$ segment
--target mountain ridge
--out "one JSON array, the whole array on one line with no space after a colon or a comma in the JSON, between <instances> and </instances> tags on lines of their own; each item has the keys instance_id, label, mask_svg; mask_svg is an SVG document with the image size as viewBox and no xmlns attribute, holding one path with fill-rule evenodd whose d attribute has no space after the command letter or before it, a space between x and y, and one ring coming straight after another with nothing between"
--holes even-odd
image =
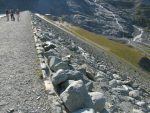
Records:
<instances>
[{"instance_id":1,"label":"mountain ridge","mask_svg":"<svg viewBox=\"0 0 150 113\"><path fill-rule=\"evenodd\" d=\"M143 27L150 28L150 23L149 25L150 20L147 15L150 11L149 9L150 3L148 0L135 0L137 1L131 0L62 0L58 2L59 1L51 0L32 0L28 1L24 0L0 0L1 3L0 6L1 7L0 12L5 12L3 11L7 8L18 8L22 10L29 10L43 14L51 14L55 16L60 17L64 20L79 26L93 32L104 35L114 37L124 38L124 37L128 38L132 38L135 30L133 25L137 25Z\"/></svg>"}]
</instances>

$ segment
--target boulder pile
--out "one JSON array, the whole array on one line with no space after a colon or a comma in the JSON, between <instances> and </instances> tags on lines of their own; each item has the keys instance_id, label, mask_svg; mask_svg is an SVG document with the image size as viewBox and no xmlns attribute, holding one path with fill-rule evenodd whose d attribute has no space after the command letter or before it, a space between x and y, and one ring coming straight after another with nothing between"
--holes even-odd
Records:
<instances>
[{"instance_id":1,"label":"boulder pile","mask_svg":"<svg viewBox=\"0 0 150 113\"><path fill-rule=\"evenodd\" d=\"M83 49L82 46L78 46L76 39L73 39L71 35L65 32L53 25L48 24L48 23L36 16L32 14L32 23L34 30L35 39L38 56L40 60L42 69L44 74L44 79L49 79L54 87L55 92L57 93L66 109L66 112L77 113L119 113L141 113L150 112L150 106L149 93L142 89L139 84L137 84L134 80L129 77L123 77L117 73L116 69L112 69L107 66L102 63L104 62L97 61L96 57L92 56L89 52Z\"/></svg>"}]
</instances>

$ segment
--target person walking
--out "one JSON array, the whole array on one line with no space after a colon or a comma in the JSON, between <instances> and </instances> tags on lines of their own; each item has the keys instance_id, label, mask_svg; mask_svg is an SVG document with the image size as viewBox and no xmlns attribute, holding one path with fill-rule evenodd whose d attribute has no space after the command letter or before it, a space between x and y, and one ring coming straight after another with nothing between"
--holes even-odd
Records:
<instances>
[{"instance_id":1,"label":"person walking","mask_svg":"<svg viewBox=\"0 0 150 113\"><path fill-rule=\"evenodd\" d=\"M6 10L5 14L6 12L7 21L9 21L9 10Z\"/></svg>"},{"instance_id":2,"label":"person walking","mask_svg":"<svg viewBox=\"0 0 150 113\"><path fill-rule=\"evenodd\" d=\"M17 20L20 21L20 13L19 9L16 9Z\"/></svg>"},{"instance_id":3,"label":"person walking","mask_svg":"<svg viewBox=\"0 0 150 113\"><path fill-rule=\"evenodd\" d=\"M10 11L11 20L14 21L15 21L14 12L12 8Z\"/></svg>"}]
</instances>

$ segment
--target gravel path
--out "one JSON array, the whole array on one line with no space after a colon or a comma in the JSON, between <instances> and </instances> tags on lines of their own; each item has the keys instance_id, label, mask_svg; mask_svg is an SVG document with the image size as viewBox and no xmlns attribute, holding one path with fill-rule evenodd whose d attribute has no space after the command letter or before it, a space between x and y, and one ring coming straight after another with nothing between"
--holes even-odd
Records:
<instances>
[{"instance_id":1,"label":"gravel path","mask_svg":"<svg viewBox=\"0 0 150 113\"><path fill-rule=\"evenodd\" d=\"M21 21L19 22L15 22L11 21L9 22L5 22L5 18L1 19L0 20L0 113L5 113L9 112L14 113L48 113L51 108L53 99L48 98L48 97L44 90L44 86L42 80L41 81L37 75L37 74L36 70L39 69L36 58L36 52L34 46L34 41L32 37L32 32L30 16L29 12L25 12L21 13Z\"/></svg>"}]
</instances>

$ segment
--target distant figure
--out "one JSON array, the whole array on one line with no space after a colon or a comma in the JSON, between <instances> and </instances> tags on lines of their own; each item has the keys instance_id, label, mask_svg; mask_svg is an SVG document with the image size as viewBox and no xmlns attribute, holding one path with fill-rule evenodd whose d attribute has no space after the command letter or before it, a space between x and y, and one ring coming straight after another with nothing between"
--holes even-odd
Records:
<instances>
[{"instance_id":1,"label":"distant figure","mask_svg":"<svg viewBox=\"0 0 150 113\"><path fill-rule=\"evenodd\" d=\"M5 14L6 12L7 21L9 21L9 10L6 10Z\"/></svg>"},{"instance_id":2,"label":"distant figure","mask_svg":"<svg viewBox=\"0 0 150 113\"><path fill-rule=\"evenodd\" d=\"M20 21L20 13L19 9L16 10L17 20Z\"/></svg>"},{"instance_id":3,"label":"distant figure","mask_svg":"<svg viewBox=\"0 0 150 113\"><path fill-rule=\"evenodd\" d=\"M11 20L14 21L15 21L14 12L12 8L10 11Z\"/></svg>"}]
</instances>

